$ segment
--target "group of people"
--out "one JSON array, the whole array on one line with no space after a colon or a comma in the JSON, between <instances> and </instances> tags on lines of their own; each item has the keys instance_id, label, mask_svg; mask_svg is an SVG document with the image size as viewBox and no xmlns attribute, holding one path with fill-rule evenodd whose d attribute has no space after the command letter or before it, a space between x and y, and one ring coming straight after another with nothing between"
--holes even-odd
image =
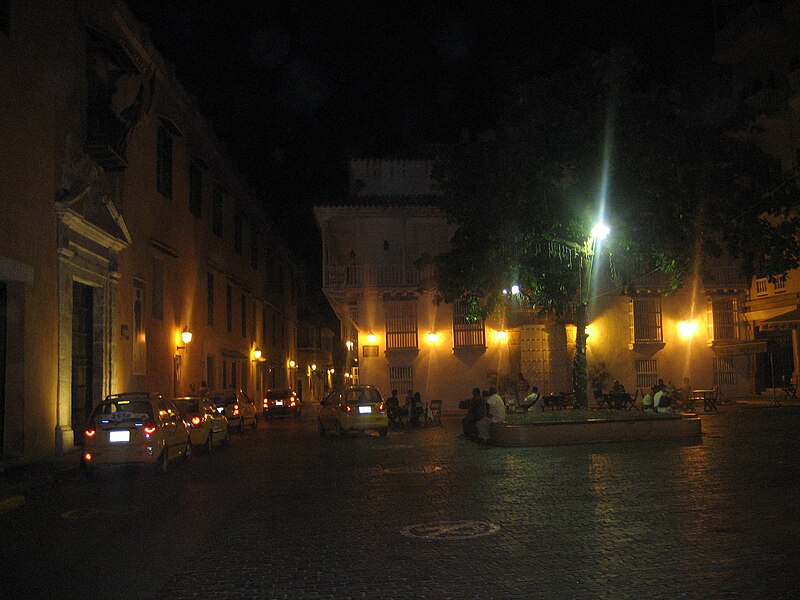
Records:
<instances>
[{"instance_id":1,"label":"group of people","mask_svg":"<svg viewBox=\"0 0 800 600\"><path fill-rule=\"evenodd\" d=\"M490 431L492 423L504 422L507 413L512 412L529 410L538 404L542 405L542 398L536 386L531 387L520 373L514 396L509 394L505 401L495 386L483 391L478 387L473 388L471 398L461 401L458 406L468 411L466 416L462 420L463 435L482 444L488 443L490 439Z\"/></svg>"},{"instance_id":2,"label":"group of people","mask_svg":"<svg viewBox=\"0 0 800 600\"><path fill-rule=\"evenodd\" d=\"M652 387L651 392L646 393L643 397L642 402L642 410L649 412L657 412L661 413L670 412L674 412L677 401L677 389L673 386L671 381L665 386L663 379L659 379L656 385Z\"/></svg>"},{"instance_id":3,"label":"group of people","mask_svg":"<svg viewBox=\"0 0 800 600\"><path fill-rule=\"evenodd\" d=\"M425 407L422 401L420 392L407 391L402 405L401 405L397 390L393 389L390 396L386 401L386 406L390 417L390 421L396 422L401 418L405 418L410 425L419 425L423 416L425 411Z\"/></svg>"}]
</instances>

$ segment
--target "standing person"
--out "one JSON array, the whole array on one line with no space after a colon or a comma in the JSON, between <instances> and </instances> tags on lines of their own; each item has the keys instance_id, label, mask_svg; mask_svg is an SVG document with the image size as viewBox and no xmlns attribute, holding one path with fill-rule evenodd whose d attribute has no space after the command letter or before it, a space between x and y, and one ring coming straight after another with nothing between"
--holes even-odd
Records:
<instances>
[{"instance_id":1,"label":"standing person","mask_svg":"<svg viewBox=\"0 0 800 600\"><path fill-rule=\"evenodd\" d=\"M518 406L522 404L529 394L530 389L530 385L522 373L520 371L516 385L515 391L516 393L516 405Z\"/></svg>"},{"instance_id":2,"label":"standing person","mask_svg":"<svg viewBox=\"0 0 800 600\"><path fill-rule=\"evenodd\" d=\"M526 396L524 400L520 405L526 412L535 405L538 400L540 400L541 396L538 391L538 386L533 386L530 393ZM540 407L543 411L543 402Z\"/></svg>"},{"instance_id":3,"label":"standing person","mask_svg":"<svg viewBox=\"0 0 800 600\"><path fill-rule=\"evenodd\" d=\"M506 413L506 408L502 398L497 392L496 388L491 387L489 391L489 396L486 402L487 415L477 422L478 438L478 443L488 443L490 439L490 430L492 423L501 423L505 421Z\"/></svg>"},{"instance_id":4,"label":"standing person","mask_svg":"<svg viewBox=\"0 0 800 600\"><path fill-rule=\"evenodd\" d=\"M411 407L409 411L409 423L416 425L419 425L420 417L423 412L423 408L422 404L421 395L419 392L415 392L412 398L411 403Z\"/></svg>"},{"instance_id":5,"label":"standing person","mask_svg":"<svg viewBox=\"0 0 800 600\"><path fill-rule=\"evenodd\" d=\"M472 397L465 401L465 407L468 411L467 415L462 420L462 425L464 436L469 439L476 439L478 434L476 423L485 416L485 398L482 396L480 388L474 387L472 390Z\"/></svg>"}]
</instances>

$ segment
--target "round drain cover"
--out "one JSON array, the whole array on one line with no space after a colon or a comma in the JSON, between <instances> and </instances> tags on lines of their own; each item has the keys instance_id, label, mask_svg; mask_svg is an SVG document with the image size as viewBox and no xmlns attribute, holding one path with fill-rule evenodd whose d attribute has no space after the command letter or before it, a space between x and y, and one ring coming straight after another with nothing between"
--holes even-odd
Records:
<instances>
[{"instance_id":1,"label":"round drain cover","mask_svg":"<svg viewBox=\"0 0 800 600\"><path fill-rule=\"evenodd\" d=\"M494 533L500 529L499 526L489 522L465 520L467 521L445 521L426 524L421 524L413 525L403 528L401 532L404 536L431 540L459 540L466 539L488 535Z\"/></svg>"}]
</instances>

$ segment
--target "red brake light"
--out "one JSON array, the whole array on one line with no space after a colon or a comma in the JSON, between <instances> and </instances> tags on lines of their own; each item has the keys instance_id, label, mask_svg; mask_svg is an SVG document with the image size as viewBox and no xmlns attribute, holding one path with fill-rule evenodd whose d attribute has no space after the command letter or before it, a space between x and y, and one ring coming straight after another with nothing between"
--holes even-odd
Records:
<instances>
[{"instance_id":1,"label":"red brake light","mask_svg":"<svg viewBox=\"0 0 800 600\"><path fill-rule=\"evenodd\" d=\"M193 427L197 427L201 424L201 420L199 416L193 416L191 419L191 424Z\"/></svg>"},{"instance_id":2,"label":"red brake light","mask_svg":"<svg viewBox=\"0 0 800 600\"><path fill-rule=\"evenodd\" d=\"M266 398L264 398L263 402L263 406L264 408L268 408L268 399Z\"/></svg>"},{"instance_id":3,"label":"red brake light","mask_svg":"<svg viewBox=\"0 0 800 600\"><path fill-rule=\"evenodd\" d=\"M96 433L96 428L92 425L88 425L90 426L87 426L84 432L85 437L92 438L94 437Z\"/></svg>"},{"instance_id":4,"label":"red brake light","mask_svg":"<svg viewBox=\"0 0 800 600\"><path fill-rule=\"evenodd\" d=\"M296 404L295 399L293 398L290 403L290 406L295 406Z\"/></svg>"},{"instance_id":5,"label":"red brake light","mask_svg":"<svg viewBox=\"0 0 800 600\"><path fill-rule=\"evenodd\" d=\"M239 406L238 404L234 404L233 411L233 415L235 416L239 415L240 411L239 410Z\"/></svg>"},{"instance_id":6,"label":"red brake light","mask_svg":"<svg viewBox=\"0 0 800 600\"><path fill-rule=\"evenodd\" d=\"M144 425L143 429L144 429L145 434L149 436L149 435L153 434L156 430L156 426L154 421L148 420Z\"/></svg>"},{"instance_id":7,"label":"red brake light","mask_svg":"<svg viewBox=\"0 0 800 600\"><path fill-rule=\"evenodd\" d=\"M83 455L83 457L85 462L88 462L92 460L92 454L88 452Z\"/></svg>"},{"instance_id":8,"label":"red brake light","mask_svg":"<svg viewBox=\"0 0 800 600\"><path fill-rule=\"evenodd\" d=\"M383 403L382 402L379 406L379 410L380 412L384 412L385 410L385 404Z\"/></svg>"},{"instance_id":9,"label":"red brake light","mask_svg":"<svg viewBox=\"0 0 800 600\"><path fill-rule=\"evenodd\" d=\"M351 412L352 408L348 405L346 403L343 407L343 411L346 412Z\"/></svg>"}]
</instances>

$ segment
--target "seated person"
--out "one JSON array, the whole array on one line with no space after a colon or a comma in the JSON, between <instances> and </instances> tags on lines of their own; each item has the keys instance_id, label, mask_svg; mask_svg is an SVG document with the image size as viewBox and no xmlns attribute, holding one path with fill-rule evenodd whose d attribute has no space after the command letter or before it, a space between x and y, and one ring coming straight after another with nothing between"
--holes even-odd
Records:
<instances>
[{"instance_id":1,"label":"seated person","mask_svg":"<svg viewBox=\"0 0 800 600\"><path fill-rule=\"evenodd\" d=\"M666 393L664 389L659 389L653 396L653 408L655 412L664 413L672 412L672 398Z\"/></svg>"},{"instance_id":2,"label":"seated person","mask_svg":"<svg viewBox=\"0 0 800 600\"><path fill-rule=\"evenodd\" d=\"M648 392L649 393L645 394L642 400L642 410L647 412L653 411L654 402L652 393Z\"/></svg>"},{"instance_id":3,"label":"seated person","mask_svg":"<svg viewBox=\"0 0 800 600\"><path fill-rule=\"evenodd\" d=\"M525 397L524 401L520 405L520 407L527 411L533 406L541 399L541 395L538 392L538 387L534 385L531 389L531 393ZM540 405L543 411L543 403Z\"/></svg>"},{"instance_id":4,"label":"seated person","mask_svg":"<svg viewBox=\"0 0 800 600\"><path fill-rule=\"evenodd\" d=\"M615 380L612 386L611 393L614 394L622 394L626 393L625 390L624 386L617 380Z\"/></svg>"},{"instance_id":5,"label":"seated person","mask_svg":"<svg viewBox=\"0 0 800 600\"><path fill-rule=\"evenodd\" d=\"M492 387L489 391L489 396L486 400L486 405L487 415L477 422L478 436L478 442L483 444L490 442L490 431L492 423L500 423L505 421L506 413L506 406L499 394L497 393L496 388Z\"/></svg>"},{"instance_id":6,"label":"seated person","mask_svg":"<svg viewBox=\"0 0 800 600\"><path fill-rule=\"evenodd\" d=\"M424 412L424 408L422 403L421 396L419 392L415 392L411 401L408 414L409 416L409 422L412 424L419 424L420 417Z\"/></svg>"},{"instance_id":7,"label":"seated person","mask_svg":"<svg viewBox=\"0 0 800 600\"><path fill-rule=\"evenodd\" d=\"M472 389L472 397L464 401L462 401L469 412L462 420L463 433L466 438L471 439L476 439L478 434L476 425L478 421L485 416L485 397L482 396L480 388L476 387Z\"/></svg>"}]
</instances>

